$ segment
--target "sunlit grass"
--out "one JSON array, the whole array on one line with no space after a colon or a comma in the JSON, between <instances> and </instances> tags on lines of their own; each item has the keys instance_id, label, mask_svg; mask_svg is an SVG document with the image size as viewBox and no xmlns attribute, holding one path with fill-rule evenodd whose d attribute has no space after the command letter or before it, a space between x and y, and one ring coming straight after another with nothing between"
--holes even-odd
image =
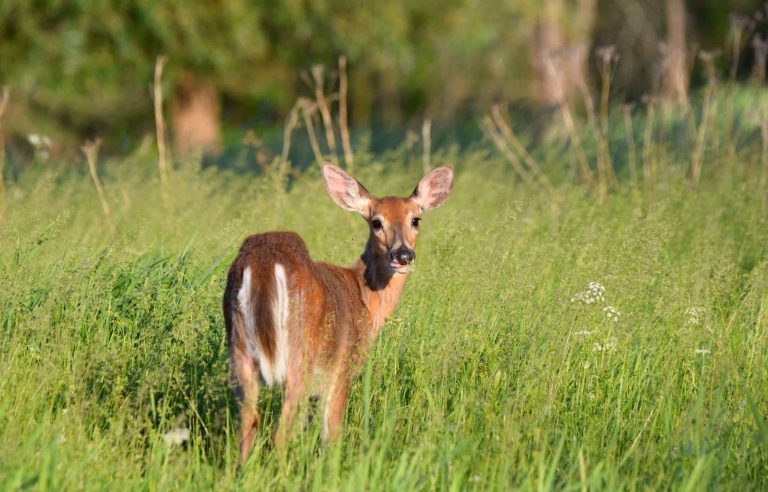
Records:
<instances>
[{"instance_id":1,"label":"sunlit grass","mask_svg":"<svg viewBox=\"0 0 768 492\"><path fill-rule=\"evenodd\" d=\"M8 218L0 228L0 482L2 489L282 488L291 490L583 488L764 488L768 474L768 260L768 220L762 210L765 191L736 168L705 180L694 192L671 159L651 202L642 191L622 184L602 204L576 185L560 184L556 197L521 186L499 160L477 151L452 158L458 170L455 191L444 207L425 216L417 263L399 307L354 383L341 443L321 448L317 421L296 437L285 457L274 453L270 439L280 404L280 391L268 390L262 404L265 424L252 461L238 470L235 437L236 407L226 384L226 350L220 304L226 269L245 234L270 229L292 229L303 235L315 259L347 264L362 251L366 233L361 218L338 209L325 194L317 170L297 177L287 193L276 192L269 179L189 166L174 171L163 194L150 158L106 163L103 180L115 233L109 232L86 170L35 168L8 184ZM406 194L418 180L421 166L402 167L392 156L361 165L358 176L374 194ZM190 429L190 440L180 445L168 444L163 436L178 429Z\"/></svg>"}]
</instances>

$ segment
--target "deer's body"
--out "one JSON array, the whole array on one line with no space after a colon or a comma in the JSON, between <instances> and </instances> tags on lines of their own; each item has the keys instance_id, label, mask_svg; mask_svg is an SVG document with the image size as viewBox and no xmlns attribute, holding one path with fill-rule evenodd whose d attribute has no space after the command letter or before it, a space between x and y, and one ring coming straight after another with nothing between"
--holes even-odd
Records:
<instances>
[{"instance_id":1,"label":"deer's body","mask_svg":"<svg viewBox=\"0 0 768 492\"><path fill-rule=\"evenodd\" d=\"M375 199L350 176L334 166L326 165L323 170L329 193L342 207L360 212L371 223L371 233L364 252L354 264L348 268L312 261L303 240L294 232L268 232L247 237L230 268L223 303L231 372L241 411L240 449L244 460L252 445L259 421L257 407L260 378L266 385L281 384L286 388L276 442L279 446L285 440L298 405L305 396L315 395L324 400L323 437L334 440L338 435L353 377L387 318L395 308L405 283L408 267L415 257L413 250L420 212L439 205L447 196L452 184L452 173L449 168L439 168L431 173L433 180L425 186L420 185L411 197ZM430 185L443 193L437 201L428 202ZM420 201L417 194L422 187L422 196Z\"/></svg>"}]
</instances>

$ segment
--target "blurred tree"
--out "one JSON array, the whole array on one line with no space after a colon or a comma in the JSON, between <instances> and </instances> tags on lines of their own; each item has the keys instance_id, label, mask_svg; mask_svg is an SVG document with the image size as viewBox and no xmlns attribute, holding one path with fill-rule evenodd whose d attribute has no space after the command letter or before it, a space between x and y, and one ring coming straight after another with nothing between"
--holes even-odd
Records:
<instances>
[{"instance_id":1,"label":"blurred tree","mask_svg":"<svg viewBox=\"0 0 768 492\"><path fill-rule=\"evenodd\" d=\"M687 19L686 8L683 0L666 0L665 10L666 22L666 42L662 47L662 55L664 59L663 82L663 93L669 98L674 98L679 104L687 105L688 101L689 72L688 65L688 56L689 52L686 37L686 29Z\"/></svg>"},{"instance_id":2,"label":"blurred tree","mask_svg":"<svg viewBox=\"0 0 768 492\"><path fill-rule=\"evenodd\" d=\"M219 1L192 3L181 0L95 0L8 0L0 3L0 57L3 61L0 71L0 79L14 87L23 106L15 130L27 133L56 124L65 125L80 135L126 128L140 121L151 126L149 91L155 58L161 54L169 55L169 83L180 98L174 116L184 119L187 108L199 112L199 98L218 99L217 88L238 96L263 97L268 88L269 77L254 78L242 67L262 65L267 62L267 42L258 26L262 13L261 9L244 0Z\"/></svg>"},{"instance_id":3,"label":"blurred tree","mask_svg":"<svg viewBox=\"0 0 768 492\"><path fill-rule=\"evenodd\" d=\"M591 37L595 14L595 0L579 0L568 2L564 0L547 0L542 2L532 34L531 51L535 77L536 96L540 103L549 106L571 99L580 91L586 90L588 85L587 70L588 54L591 48Z\"/></svg>"},{"instance_id":4,"label":"blurred tree","mask_svg":"<svg viewBox=\"0 0 768 492\"><path fill-rule=\"evenodd\" d=\"M665 49L677 45L688 52L688 61L676 60L678 68L684 62L689 70L694 49L720 50L727 55L722 60L727 64L731 62L729 43L733 29L729 20L732 14L737 13L748 18L763 11L763 2L754 0L697 0L693 1L673 0L598 0L596 19L593 33L595 46L612 44L616 45L620 58L612 85L620 98L637 99L648 93L658 93L662 91L665 83ZM700 82L704 78L693 73ZM747 39L743 39L742 43L748 46ZM751 57L741 57L745 61ZM722 67L727 74L728 68Z\"/></svg>"},{"instance_id":5,"label":"blurred tree","mask_svg":"<svg viewBox=\"0 0 768 492\"><path fill-rule=\"evenodd\" d=\"M661 85L659 44L662 39L684 47L699 40L704 47L724 47L729 11L756 9L755 1L677 0L507 0L495 3L478 0L398 0L363 2L344 0L213 0L207 3L178 0L3 0L0 4L0 82L10 84L14 95L7 119L14 132L24 134L44 132L70 138L72 148L84 137L134 134L152 129L151 84L155 57L166 54L168 63L164 82L175 145L183 150L197 145L214 145L219 139L220 112L232 121L253 123L253 113L271 122L282 121L301 93L308 93L297 73L319 62L334 68L339 54L349 57L350 123L400 127L428 116L436 120L450 120L487 106L495 100L535 99L547 105L586 87L595 45L616 44L620 58L613 86L623 96L635 98ZM545 73L541 60L556 60L556 75ZM669 24L675 12L688 19Z\"/></svg>"}]
</instances>

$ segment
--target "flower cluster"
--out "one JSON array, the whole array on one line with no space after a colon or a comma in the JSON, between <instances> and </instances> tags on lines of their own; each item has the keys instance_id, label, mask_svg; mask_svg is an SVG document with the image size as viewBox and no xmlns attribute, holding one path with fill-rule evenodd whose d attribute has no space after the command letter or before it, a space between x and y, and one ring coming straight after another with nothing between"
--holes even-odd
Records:
<instances>
[{"instance_id":1,"label":"flower cluster","mask_svg":"<svg viewBox=\"0 0 768 492\"><path fill-rule=\"evenodd\" d=\"M166 433L162 436L164 443L168 446L178 446L182 445L190 439L190 430L187 428L176 428Z\"/></svg>"},{"instance_id":2,"label":"flower cluster","mask_svg":"<svg viewBox=\"0 0 768 492\"><path fill-rule=\"evenodd\" d=\"M612 306L607 306L603 308L603 312L604 312L608 320L616 322L618 322L620 318L621 314L619 311Z\"/></svg>"},{"instance_id":3,"label":"flower cluster","mask_svg":"<svg viewBox=\"0 0 768 492\"><path fill-rule=\"evenodd\" d=\"M50 151L52 146L52 142L48 136L37 134L28 134L28 140L33 147L37 158L46 162L50 156Z\"/></svg>"},{"instance_id":4,"label":"flower cluster","mask_svg":"<svg viewBox=\"0 0 768 492\"><path fill-rule=\"evenodd\" d=\"M593 351L598 352L606 352L615 349L616 345L616 338L612 337L608 339L603 343L596 342L593 346Z\"/></svg>"},{"instance_id":5,"label":"flower cluster","mask_svg":"<svg viewBox=\"0 0 768 492\"><path fill-rule=\"evenodd\" d=\"M602 284L595 282L590 282L588 285L587 290L574 294L569 301L573 302L580 302L586 304L594 304L599 301L604 303L605 299L604 294L605 288Z\"/></svg>"},{"instance_id":6,"label":"flower cluster","mask_svg":"<svg viewBox=\"0 0 768 492\"><path fill-rule=\"evenodd\" d=\"M688 324L695 325L700 324L703 319L704 315L706 311L704 307L689 307L685 312L687 319Z\"/></svg>"}]
</instances>

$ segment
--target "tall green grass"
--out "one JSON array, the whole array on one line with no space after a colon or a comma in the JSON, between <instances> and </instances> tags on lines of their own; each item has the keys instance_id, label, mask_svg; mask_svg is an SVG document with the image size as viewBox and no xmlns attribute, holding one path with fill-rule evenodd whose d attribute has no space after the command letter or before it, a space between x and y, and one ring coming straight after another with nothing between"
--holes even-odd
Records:
<instances>
[{"instance_id":1,"label":"tall green grass","mask_svg":"<svg viewBox=\"0 0 768 492\"><path fill-rule=\"evenodd\" d=\"M361 252L367 230L359 217L340 210L327 198L317 170L295 177L287 192L277 191L269 178L185 165L175 171L166 190L157 183L151 158L140 156L106 163L103 179L116 233L107 227L85 168L30 168L7 186L8 216L0 229L0 486L4 489L301 489L305 490L518 489L759 489L768 487L768 221L762 207L766 191L744 170L759 165L759 140L739 148L736 161L705 164L703 181L696 191L684 179L686 160L662 149L658 185L651 199L640 188L620 184L602 204L579 186L560 180L556 197L520 185L501 160L483 150L449 153L458 170L455 191L444 207L425 216L416 266L399 306L354 383L342 441L330 447L320 447L317 418L296 436L285 456L274 453L270 439L280 407L280 390L267 390L261 405L265 421L254 456L244 468L236 467L236 405L226 385L226 349L220 303L226 269L245 234L271 229L292 229L303 235L315 259L347 264ZM420 178L419 165L402 166L396 152L377 158L362 156L357 177L376 194L406 194ZM550 167L568 167L569 150L542 149L538 156ZM587 305L578 296L593 281L605 286L604 299ZM166 444L162 436L179 427L191 429L190 441L180 446ZM618 322L606 317L608 305L620 313Z\"/></svg>"}]
</instances>

